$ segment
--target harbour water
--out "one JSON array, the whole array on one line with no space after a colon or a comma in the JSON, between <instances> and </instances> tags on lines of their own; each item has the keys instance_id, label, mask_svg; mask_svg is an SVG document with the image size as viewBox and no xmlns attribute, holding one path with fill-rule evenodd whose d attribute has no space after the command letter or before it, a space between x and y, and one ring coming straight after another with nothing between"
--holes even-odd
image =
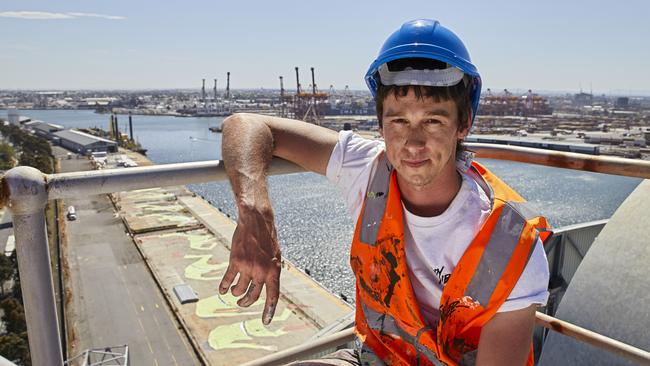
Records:
<instances>
[{"instance_id":1,"label":"harbour water","mask_svg":"<svg viewBox=\"0 0 650 366\"><path fill-rule=\"evenodd\" d=\"M353 228L353 222L337 189L328 183L324 177L311 173L303 173L270 177L269 183L283 255L302 269L307 269L312 277L337 294L342 294L349 299L354 299L354 286L352 274L348 264L348 254ZM548 218L554 228L567 225L608 218L639 183L640 179L569 170L494 160L481 161L536 206ZM147 156L158 164L221 159L221 134L209 132L208 127L220 125L223 118L184 118L164 116L133 116L134 136L148 150ZM108 130L109 116L83 110L29 110L20 112L26 116L67 127L99 127ZM236 220L236 212L232 194L227 182L190 185L188 187ZM121 131L127 131L128 116L118 116ZM0 110L0 116L6 116L6 111Z\"/></svg>"}]
</instances>

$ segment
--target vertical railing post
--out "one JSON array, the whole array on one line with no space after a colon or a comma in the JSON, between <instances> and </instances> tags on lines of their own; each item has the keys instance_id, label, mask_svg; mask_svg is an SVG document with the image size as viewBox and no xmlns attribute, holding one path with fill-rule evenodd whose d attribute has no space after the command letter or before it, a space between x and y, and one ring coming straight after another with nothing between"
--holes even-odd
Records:
<instances>
[{"instance_id":1,"label":"vertical railing post","mask_svg":"<svg viewBox=\"0 0 650 366\"><path fill-rule=\"evenodd\" d=\"M30 167L16 167L7 172L3 178L2 187L2 194L12 215L21 287L29 340L31 360L33 365L54 365L61 366L63 362L56 310L44 210L48 199L45 175L38 170Z\"/></svg>"}]
</instances>

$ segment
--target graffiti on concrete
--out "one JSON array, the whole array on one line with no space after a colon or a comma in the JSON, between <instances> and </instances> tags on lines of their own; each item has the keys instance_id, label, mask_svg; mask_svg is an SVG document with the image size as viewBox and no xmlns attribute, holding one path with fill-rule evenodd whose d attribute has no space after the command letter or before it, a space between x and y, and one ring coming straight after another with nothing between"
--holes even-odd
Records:
<instances>
[{"instance_id":1,"label":"graffiti on concrete","mask_svg":"<svg viewBox=\"0 0 650 366\"><path fill-rule=\"evenodd\" d=\"M210 318L217 317L221 318L239 316L256 316L261 314L262 309L260 300L250 307L245 309L239 308L236 303L237 299L230 293L223 295L218 294L205 298L199 299L196 305L196 316L203 318Z\"/></svg>"},{"instance_id":2,"label":"graffiti on concrete","mask_svg":"<svg viewBox=\"0 0 650 366\"><path fill-rule=\"evenodd\" d=\"M278 350L277 345L266 345L262 343L266 340L270 340L288 333L288 330L282 327L282 323L289 319L292 312L288 309L284 309L281 314L276 314L273 321L275 331L271 328L264 326L259 316L252 319L225 325L219 326L212 330L208 336L208 340L210 347L216 350L233 349L259 349L273 352Z\"/></svg>"},{"instance_id":3,"label":"graffiti on concrete","mask_svg":"<svg viewBox=\"0 0 650 366\"><path fill-rule=\"evenodd\" d=\"M215 281L220 280L228 264L225 262L214 264L209 262L213 255L209 254L201 255L188 255L190 254L184 256L185 259L197 259L194 262L185 268L185 277L189 279L208 281Z\"/></svg>"}]
</instances>

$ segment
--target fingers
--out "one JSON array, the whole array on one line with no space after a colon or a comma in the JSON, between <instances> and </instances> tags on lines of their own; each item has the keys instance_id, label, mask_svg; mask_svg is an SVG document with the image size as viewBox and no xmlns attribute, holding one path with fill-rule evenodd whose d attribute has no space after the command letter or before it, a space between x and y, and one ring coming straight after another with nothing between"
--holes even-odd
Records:
<instances>
[{"instance_id":1,"label":"fingers","mask_svg":"<svg viewBox=\"0 0 650 366\"><path fill-rule=\"evenodd\" d=\"M264 324L269 325L274 315L279 297L279 278L274 278L266 282L266 298L264 310L262 319Z\"/></svg>"},{"instance_id":2,"label":"fingers","mask_svg":"<svg viewBox=\"0 0 650 366\"><path fill-rule=\"evenodd\" d=\"M219 286L219 292L221 295L225 295L230 287L236 276L238 272L233 265L229 265L225 273Z\"/></svg>"},{"instance_id":3,"label":"fingers","mask_svg":"<svg viewBox=\"0 0 650 366\"><path fill-rule=\"evenodd\" d=\"M250 285L247 292L245 296L243 297L237 302L239 306L243 307L247 307L251 305L256 301L257 301L259 297L262 290L263 284L262 282L257 282L253 281Z\"/></svg>"},{"instance_id":4,"label":"fingers","mask_svg":"<svg viewBox=\"0 0 650 366\"><path fill-rule=\"evenodd\" d=\"M245 293L248 288L250 283L251 283L252 278L248 275L240 272L240 275L238 281L236 285L232 287L231 292L233 296L238 297L239 297Z\"/></svg>"}]
</instances>

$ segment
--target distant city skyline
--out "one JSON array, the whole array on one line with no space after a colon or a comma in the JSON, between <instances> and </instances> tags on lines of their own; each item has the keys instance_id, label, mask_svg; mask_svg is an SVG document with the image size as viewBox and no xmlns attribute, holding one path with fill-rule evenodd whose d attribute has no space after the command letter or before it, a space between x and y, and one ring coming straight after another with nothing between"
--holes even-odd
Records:
<instances>
[{"instance_id":1,"label":"distant city skyline","mask_svg":"<svg viewBox=\"0 0 650 366\"><path fill-rule=\"evenodd\" d=\"M320 90L351 88L355 90L365 89L363 76L386 37L406 20L418 18L434 18L453 30L463 39L482 75L485 87L494 91L531 89L537 92L593 92L597 94L650 95L650 48L646 46L650 37L649 3L641 0L617 2L589 1L529 3L510 1L467 1L461 6L435 1L415 1L403 3L376 1L366 3L334 0L326 2L262 1L217 4L209 1L172 2L119 0L108 2L67 1L9 1L0 5L0 89L42 90L109 89L114 90L201 89L201 79L206 78L206 89L211 90L216 77L220 91L226 87L226 71L231 71L231 89L279 89L279 75L283 75L286 90L295 90L295 66L300 67L302 87L311 84L310 67L315 67L317 84Z\"/></svg>"}]
</instances>

